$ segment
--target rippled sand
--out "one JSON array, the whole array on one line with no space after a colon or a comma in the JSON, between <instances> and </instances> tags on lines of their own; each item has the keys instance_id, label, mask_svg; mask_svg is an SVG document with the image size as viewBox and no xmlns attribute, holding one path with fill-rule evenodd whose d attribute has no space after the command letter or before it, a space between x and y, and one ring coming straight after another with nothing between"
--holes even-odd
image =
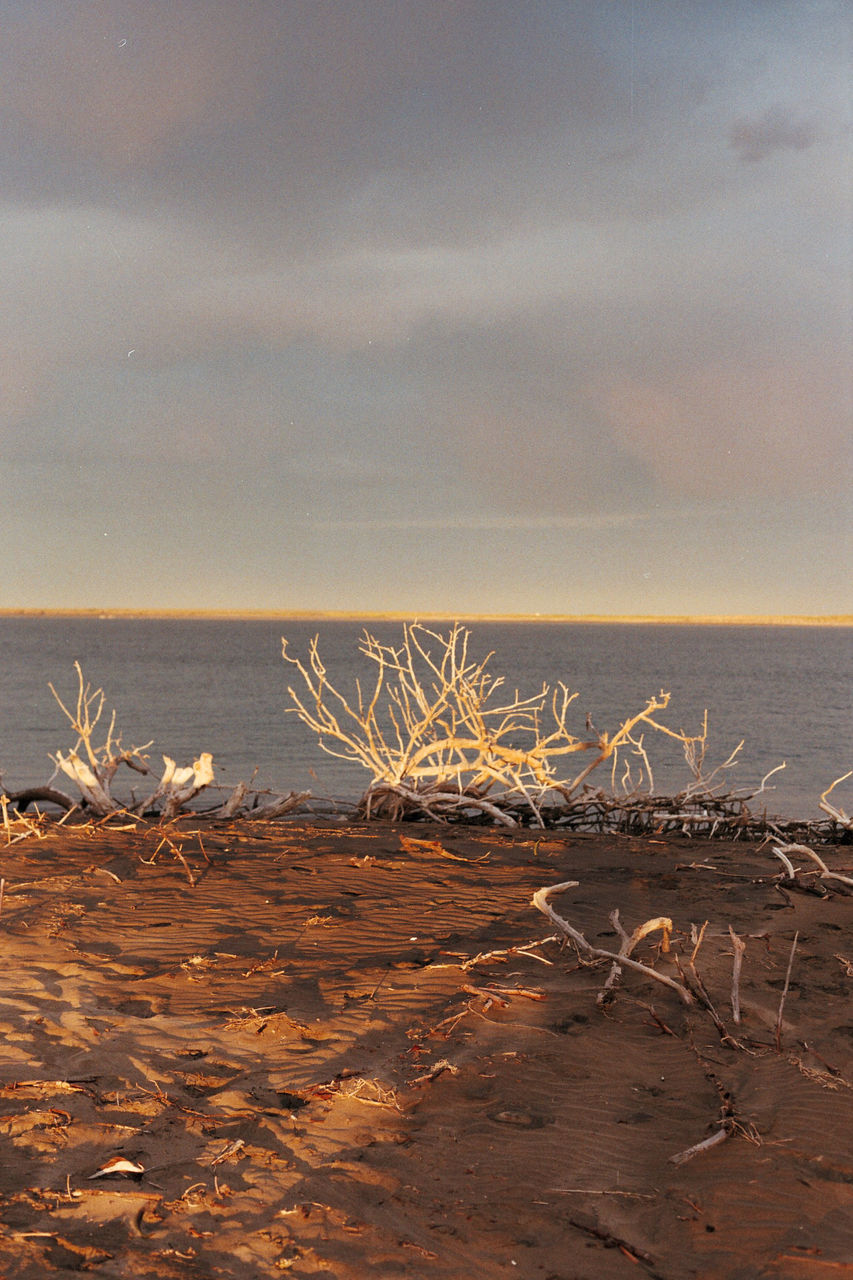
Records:
<instances>
[{"instance_id":1,"label":"rippled sand","mask_svg":"<svg viewBox=\"0 0 853 1280\"><path fill-rule=\"evenodd\" d=\"M403 826L202 824L187 820L167 831L53 828L3 851L0 1015L0 1274L5 1276L228 1277L497 1277L588 1280L643 1276L798 1279L842 1275L853 1257L853 943L853 897L779 891L776 859L752 845ZM635 956L675 979L691 978L692 927L708 923L694 963L717 1017L641 973L626 971L606 1008L597 1003L609 966L590 966L549 938L554 928L530 903L536 889L568 879L581 883L552 902L595 947L618 950L613 908L628 931L653 915L672 917L673 950L663 955L657 933L641 944ZM740 988L742 1023L732 1022L732 926L746 944ZM850 872L853 849L823 851L833 869ZM676 1164L675 1157L723 1129L727 1138ZM776 1047L778 1013L795 931L797 943ZM126 1171L101 1172L117 1156Z\"/></svg>"}]
</instances>

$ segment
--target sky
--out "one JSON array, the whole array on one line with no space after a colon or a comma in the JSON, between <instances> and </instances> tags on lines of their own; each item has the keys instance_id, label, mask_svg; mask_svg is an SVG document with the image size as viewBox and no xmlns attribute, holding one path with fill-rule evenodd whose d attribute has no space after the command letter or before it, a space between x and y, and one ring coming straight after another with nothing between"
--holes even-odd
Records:
<instances>
[{"instance_id":1,"label":"sky","mask_svg":"<svg viewBox=\"0 0 853 1280\"><path fill-rule=\"evenodd\" d=\"M853 612L851 512L851 9L841 0L251 0L0 0L0 607L562 614L836 614Z\"/></svg>"}]
</instances>

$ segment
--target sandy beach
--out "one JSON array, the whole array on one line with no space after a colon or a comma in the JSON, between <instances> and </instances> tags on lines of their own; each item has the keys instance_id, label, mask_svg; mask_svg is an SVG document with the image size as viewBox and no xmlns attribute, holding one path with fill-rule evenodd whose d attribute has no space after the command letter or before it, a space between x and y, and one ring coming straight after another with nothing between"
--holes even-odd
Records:
<instances>
[{"instance_id":1,"label":"sandy beach","mask_svg":"<svg viewBox=\"0 0 853 1280\"><path fill-rule=\"evenodd\" d=\"M805 862L800 889L780 888L781 863L758 844L384 824L204 822L188 817L170 826L51 825L2 851L0 1115L0 1277L218 1277L517 1277L521 1280L683 1280L816 1280L853 1274L853 896ZM671 950L656 930L637 946L635 959L693 992L689 1003L646 972L627 968L603 1001L609 962L585 963L530 901L537 889L578 880L551 903L597 949L619 950L614 908L627 934L652 916L672 919ZM853 848L821 849L830 869L850 876ZM730 927L746 946L738 984Z\"/></svg>"}]
</instances>

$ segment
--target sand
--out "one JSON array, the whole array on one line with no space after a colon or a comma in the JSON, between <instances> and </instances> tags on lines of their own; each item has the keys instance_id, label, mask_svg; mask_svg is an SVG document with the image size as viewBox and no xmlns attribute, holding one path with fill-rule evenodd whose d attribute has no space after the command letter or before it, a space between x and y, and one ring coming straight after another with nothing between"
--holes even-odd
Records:
<instances>
[{"instance_id":1,"label":"sand","mask_svg":"<svg viewBox=\"0 0 853 1280\"><path fill-rule=\"evenodd\" d=\"M275 1277L516 1277L521 1280L834 1278L853 1274L853 896L779 890L780 862L756 845L381 824L212 824L187 819L163 831L54 827L2 851L0 1114L0 1277ZM720 1021L644 974L625 971L608 1006L596 1003L609 967L583 965L530 903L534 890L571 878L581 883L552 902L598 948L618 948L612 909L629 931L652 915L672 917L673 951L661 954L659 932L642 942L635 956L677 980L694 949L690 928L708 922L695 964ZM732 926L745 942L739 1026L732 1017ZM850 874L853 848L823 850L832 869ZM677 1164L674 1157L723 1130L726 1139ZM795 932L797 941L777 1044L776 1024ZM116 1157L126 1170L97 1176Z\"/></svg>"}]
</instances>

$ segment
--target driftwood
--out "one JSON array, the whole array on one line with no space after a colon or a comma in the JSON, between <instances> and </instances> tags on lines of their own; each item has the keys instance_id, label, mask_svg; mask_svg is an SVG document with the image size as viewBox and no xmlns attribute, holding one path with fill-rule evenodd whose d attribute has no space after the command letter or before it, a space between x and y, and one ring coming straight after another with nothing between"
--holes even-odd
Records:
<instances>
[{"instance_id":1,"label":"driftwood","mask_svg":"<svg viewBox=\"0 0 853 1280\"><path fill-rule=\"evenodd\" d=\"M798 941L799 934L797 930L793 939L783 988L778 1009L775 1031L775 1045L777 1053L781 1053L782 1041L783 1011L789 988L792 969Z\"/></svg>"},{"instance_id":2,"label":"driftwood","mask_svg":"<svg viewBox=\"0 0 853 1280\"><path fill-rule=\"evenodd\" d=\"M837 785L853 775L853 771L849 771L838 778L822 793L819 806L823 812L827 813L832 821L848 832L853 831L853 819L845 810L830 803L827 798Z\"/></svg>"},{"instance_id":3,"label":"driftwood","mask_svg":"<svg viewBox=\"0 0 853 1280\"><path fill-rule=\"evenodd\" d=\"M121 812L144 813L156 809L166 820L174 817L212 782L214 777L212 754L203 751L191 766L179 767L171 757L163 755L163 772L153 792L141 800L121 801L112 796L112 782L121 764L142 775L149 775L151 771L148 759L143 753L148 747L125 749L115 731L115 711L111 715L105 738L100 746L96 745L95 734L103 713L105 696L101 689L94 689L84 678L79 663L74 663L78 678L77 705L70 711L51 684L50 689L78 737L74 747L66 753L59 752L53 757L57 771L65 774L75 785L81 797L78 802L50 787L50 801L68 809L79 806L98 816L104 817Z\"/></svg>"},{"instance_id":4,"label":"driftwood","mask_svg":"<svg viewBox=\"0 0 853 1280\"><path fill-rule=\"evenodd\" d=\"M603 765L609 765L612 790L621 785L628 807L635 812L644 785L653 793L653 772L643 735L647 730L680 744L693 780L679 796L677 819L681 824L693 822L713 795L720 772L733 768L740 744L709 778L703 773L707 741L707 713L701 731L693 736L669 727L658 716L669 707L670 693L660 692L611 732L596 730L588 717L586 738L569 730L568 713L577 696L561 681L553 689L544 683L536 695L501 700L503 680L488 673L489 654L482 662L469 658L470 633L457 623L444 636L417 623L404 626L400 646L385 645L365 630L358 646L374 672L366 691L357 680L354 698L347 698L331 684L314 636L306 662L290 656L282 638L282 657L298 671L307 693L289 688L293 711L314 734L327 754L361 765L373 776L360 804L361 815L399 819L417 815L437 821L483 819L506 825L557 825L556 814L569 826L577 816L582 823L601 802L604 792L586 793L588 777ZM715 821L702 811L701 821Z\"/></svg>"},{"instance_id":5,"label":"driftwood","mask_svg":"<svg viewBox=\"0 0 853 1280\"><path fill-rule=\"evenodd\" d=\"M818 879L825 882L832 881L853 888L853 877L831 871L823 859L812 849L804 844L796 843L787 843L772 846L771 852L782 861L786 874L785 882L788 886L801 888L805 887L798 878L798 873L790 859L789 855L798 855L807 857L819 867Z\"/></svg>"},{"instance_id":6,"label":"driftwood","mask_svg":"<svg viewBox=\"0 0 853 1280\"><path fill-rule=\"evenodd\" d=\"M672 922L668 918L660 917L645 922L629 937L621 930L622 944L618 953L592 946L584 935L554 910L549 901L551 895L579 886L579 881L567 881L538 890L533 896L531 904L548 917L564 936L572 941L581 953L593 959L611 960L617 968L627 967L659 982L676 992L686 1005L693 1004L693 997L685 986L639 961L632 959L630 953L640 940L650 932L661 930L666 941L672 931ZM612 984L610 977L608 983Z\"/></svg>"},{"instance_id":7,"label":"driftwood","mask_svg":"<svg viewBox=\"0 0 853 1280\"><path fill-rule=\"evenodd\" d=\"M734 950L731 996L731 1003L733 1022L737 1025L741 1020L739 986L743 957L746 949L746 945L740 936L729 926L729 932Z\"/></svg>"},{"instance_id":8,"label":"driftwood","mask_svg":"<svg viewBox=\"0 0 853 1280\"><path fill-rule=\"evenodd\" d=\"M52 787L46 785L26 788L19 790L4 790L3 794L8 802L13 805L19 814L25 813L29 806L40 803L52 805L67 811L72 810L78 806L73 799L64 793Z\"/></svg>"},{"instance_id":9,"label":"driftwood","mask_svg":"<svg viewBox=\"0 0 853 1280\"><path fill-rule=\"evenodd\" d=\"M159 807L164 818L172 818L212 782L214 775L212 755L204 751L192 765L181 768L168 756L163 757L165 769L157 788L147 801L141 802L139 806L140 812Z\"/></svg>"},{"instance_id":10,"label":"driftwood","mask_svg":"<svg viewBox=\"0 0 853 1280\"><path fill-rule=\"evenodd\" d=\"M669 1161L677 1166L687 1162L695 1156L717 1145L726 1139L731 1134L731 1126L724 1125L707 1138L700 1142L670 1157Z\"/></svg>"},{"instance_id":11,"label":"driftwood","mask_svg":"<svg viewBox=\"0 0 853 1280\"><path fill-rule=\"evenodd\" d=\"M330 681L315 635L305 661L290 655L283 637L282 656L301 675L302 691L290 686L291 707L329 755L357 764L372 775L356 809L357 817L526 826L598 833L670 834L752 840L771 833L782 839L807 835L812 841L829 842L850 837L853 826L847 813L827 799L840 778L820 798L826 822L789 822L768 816L763 800L769 781L785 764L769 771L755 789L731 790L726 779L738 762L741 742L715 770L707 771L708 719L694 735L670 728L662 719L671 695L661 691L611 732L597 730L588 716L585 737L572 734L567 717L577 696L561 681L552 689L546 684L532 697L502 696L503 680L488 673L489 654L482 662L469 657L470 633L457 623L444 635L416 623L404 627L400 646L384 644L365 630L358 645L373 674L366 688L357 680L353 697L344 696ZM673 795L656 794L647 733L654 739L667 738L681 746L689 774L687 784ZM592 785L591 774L607 766L610 788Z\"/></svg>"},{"instance_id":12,"label":"driftwood","mask_svg":"<svg viewBox=\"0 0 853 1280\"><path fill-rule=\"evenodd\" d=\"M567 717L577 695L561 682L530 697L500 697L503 680L489 675L488 662L469 659L469 632L457 623L445 636L415 623L404 627L401 646L383 645L366 630L359 644L375 673L366 693L357 680L355 697L348 700L330 683L314 637L307 662L289 656L284 638L282 656L300 672L308 695L290 688L291 708L316 735L325 752L365 767L373 775L359 802L350 805L314 797L308 791L280 793L254 791L250 782L240 782L219 804L197 813L213 818L275 819L296 813L346 813L363 818L492 824L512 828L525 826L602 834L669 835L751 840L771 835L782 842L776 851L794 876L785 848L807 854L820 868L820 880L853 887L852 878L835 873L805 844L850 841L853 823L844 808L828 799L845 774L823 792L819 807L826 817L817 822L788 822L756 809L774 769L752 790L729 791L725 780L737 761L742 743L711 773L704 770L708 736L707 712L697 734L672 729L659 718L671 696L661 691L611 732L598 731L587 716L586 737L572 734ZM104 691L91 689L77 662L77 704L69 708L49 685L78 738L71 750L54 755L55 770L75 784L76 797L52 785L0 792L19 813L40 803L99 816L158 813L169 820L214 785L212 756L204 751L191 766L180 767L166 755L162 775L149 795L122 800L113 795L112 784L121 765L146 777L152 773L145 747L125 749L115 731L114 711L100 746L93 739L104 708ZM645 731L680 744L690 776L687 785L673 795L656 793ZM592 785L590 774L609 765L610 788Z\"/></svg>"}]
</instances>

